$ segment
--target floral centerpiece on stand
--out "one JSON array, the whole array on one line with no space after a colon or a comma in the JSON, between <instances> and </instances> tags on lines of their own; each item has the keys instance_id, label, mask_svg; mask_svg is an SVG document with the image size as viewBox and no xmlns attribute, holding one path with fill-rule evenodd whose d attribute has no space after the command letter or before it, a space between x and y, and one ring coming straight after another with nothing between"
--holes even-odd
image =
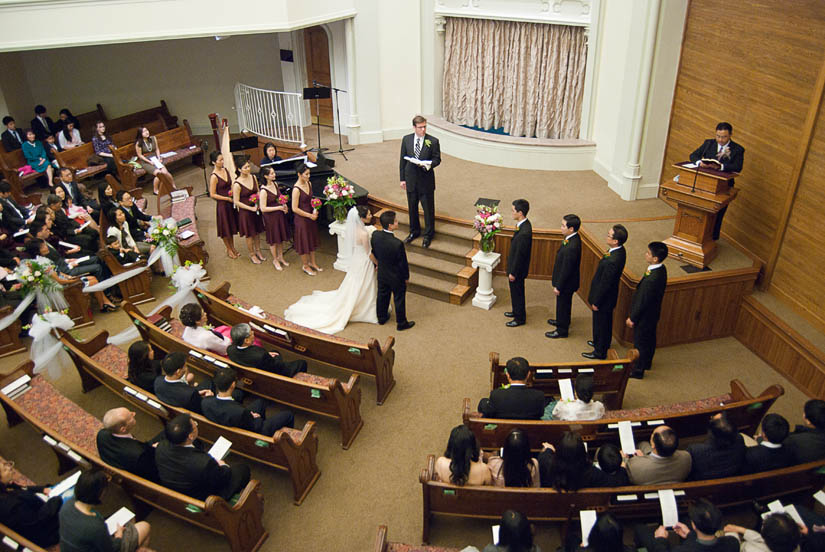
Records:
<instances>
[{"instance_id":1,"label":"floral centerpiece on stand","mask_svg":"<svg viewBox=\"0 0 825 552\"><path fill-rule=\"evenodd\" d=\"M326 200L325 204L333 207L333 216L337 222L342 222L346 220L348 209L357 203L354 198L355 191L353 185L338 174L327 179L327 183L323 190Z\"/></svg>"},{"instance_id":2,"label":"floral centerpiece on stand","mask_svg":"<svg viewBox=\"0 0 825 552\"><path fill-rule=\"evenodd\" d=\"M493 237L501 231L502 217L498 212L498 206L476 205L476 215L474 218L474 229L481 235L481 248L483 252L488 253L493 251L495 245Z\"/></svg>"}]
</instances>

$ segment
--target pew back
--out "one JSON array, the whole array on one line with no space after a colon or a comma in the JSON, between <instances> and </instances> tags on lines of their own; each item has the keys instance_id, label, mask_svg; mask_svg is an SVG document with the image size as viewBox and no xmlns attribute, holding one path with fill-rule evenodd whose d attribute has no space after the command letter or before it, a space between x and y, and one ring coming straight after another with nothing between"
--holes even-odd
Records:
<instances>
[{"instance_id":1,"label":"pew back","mask_svg":"<svg viewBox=\"0 0 825 552\"><path fill-rule=\"evenodd\" d=\"M79 131L81 135L81 139L85 142L90 141L95 131L96 123L99 121L106 121L106 115L101 105L97 104L95 109L91 111L75 115L75 117L78 121L79 125Z\"/></svg>"},{"instance_id":2,"label":"pew back","mask_svg":"<svg viewBox=\"0 0 825 552\"><path fill-rule=\"evenodd\" d=\"M160 105L112 119L105 120L107 132L111 134L145 125L154 121L160 116L164 121L167 128L176 128L178 119L170 113L165 101L161 100Z\"/></svg>"},{"instance_id":3,"label":"pew back","mask_svg":"<svg viewBox=\"0 0 825 552\"><path fill-rule=\"evenodd\" d=\"M77 180L83 180L94 176L106 171L107 167L105 164L99 165L88 165L88 159L95 154L92 142L86 142L79 146L68 150L56 152L56 158L60 167L68 167L73 169Z\"/></svg>"},{"instance_id":4,"label":"pew back","mask_svg":"<svg viewBox=\"0 0 825 552\"><path fill-rule=\"evenodd\" d=\"M134 146L137 140L137 131L139 127L147 127L153 136L168 129L163 118L158 114L155 119L151 120L142 125L126 129L113 133L110 132L109 136L115 146L120 147L130 143ZM132 155L134 156L134 151Z\"/></svg>"}]
</instances>

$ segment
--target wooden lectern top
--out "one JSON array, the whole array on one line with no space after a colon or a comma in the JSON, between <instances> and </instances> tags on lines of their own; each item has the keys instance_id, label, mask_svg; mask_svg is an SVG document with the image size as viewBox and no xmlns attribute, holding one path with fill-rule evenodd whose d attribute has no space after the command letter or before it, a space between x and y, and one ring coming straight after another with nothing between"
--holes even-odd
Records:
<instances>
[{"instance_id":1,"label":"wooden lectern top","mask_svg":"<svg viewBox=\"0 0 825 552\"><path fill-rule=\"evenodd\" d=\"M680 170L678 184L714 194L726 194L731 186L731 181L740 173L730 172L725 172L713 169L702 167L691 167L692 163L688 161L674 164L672 166Z\"/></svg>"}]
</instances>

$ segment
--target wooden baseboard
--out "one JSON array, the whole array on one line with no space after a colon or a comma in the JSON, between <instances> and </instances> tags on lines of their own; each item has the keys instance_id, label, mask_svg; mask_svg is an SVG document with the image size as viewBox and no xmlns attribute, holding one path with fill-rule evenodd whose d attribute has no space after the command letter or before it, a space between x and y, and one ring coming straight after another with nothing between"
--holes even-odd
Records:
<instances>
[{"instance_id":1,"label":"wooden baseboard","mask_svg":"<svg viewBox=\"0 0 825 552\"><path fill-rule=\"evenodd\" d=\"M811 397L822 397L825 392L825 352L818 350L812 343L797 332L752 296L745 296L742 301L734 333L736 338L776 370L795 384L798 388Z\"/></svg>"}]
</instances>

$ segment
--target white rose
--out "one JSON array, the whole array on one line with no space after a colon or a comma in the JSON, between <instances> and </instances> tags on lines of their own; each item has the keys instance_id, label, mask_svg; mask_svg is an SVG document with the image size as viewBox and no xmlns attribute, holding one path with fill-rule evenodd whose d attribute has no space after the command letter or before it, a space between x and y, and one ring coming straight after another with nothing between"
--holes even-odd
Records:
<instances>
[{"instance_id":1,"label":"white rose","mask_svg":"<svg viewBox=\"0 0 825 552\"><path fill-rule=\"evenodd\" d=\"M32 280L33 282L35 278L33 276L29 276L28 275L27 280L31 282Z\"/></svg>"},{"instance_id":2,"label":"white rose","mask_svg":"<svg viewBox=\"0 0 825 552\"><path fill-rule=\"evenodd\" d=\"M36 271L34 274L35 277L40 277L42 275L40 271Z\"/></svg>"},{"instance_id":3,"label":"white rose","mask_svg":"<svg viewBox=\"0 0 825 552\"><path fill-rule=\"evenodd\" d=\"M169 236L170 234L169 230L164 230L163 233L164 236Z\"/></svg>"}]
</instances>

